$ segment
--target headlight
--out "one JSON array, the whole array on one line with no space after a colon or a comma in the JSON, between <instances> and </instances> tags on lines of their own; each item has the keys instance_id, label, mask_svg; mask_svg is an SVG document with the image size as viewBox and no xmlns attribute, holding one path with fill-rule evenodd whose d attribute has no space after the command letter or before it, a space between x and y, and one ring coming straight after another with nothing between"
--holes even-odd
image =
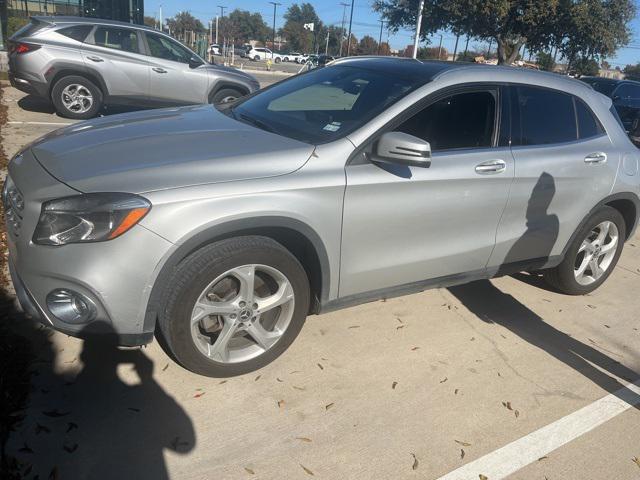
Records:
<instances>
[{"instance_id":1,"label":"headlight","mask_svg":"<svg viewBox=\"0 0 640 480\"><path fill-rule=\"evenodd\" d=\"M50 201L43 204L40 217L33 238L34 243L44 245L61 245L73 243L95 242L108 240L118 237L127 231L140 221L152 207L149 201L137 195L121 193L96 193L73 196Z\"/></svg>"}]
</instances>

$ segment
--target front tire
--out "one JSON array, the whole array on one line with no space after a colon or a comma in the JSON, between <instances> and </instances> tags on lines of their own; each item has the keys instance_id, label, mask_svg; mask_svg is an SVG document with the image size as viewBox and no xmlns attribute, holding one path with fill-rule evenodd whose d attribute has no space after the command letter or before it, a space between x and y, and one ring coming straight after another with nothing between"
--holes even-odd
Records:
<instances>
[{"instance_id":1,"label":"front tire","mask_svg":"<svg viewBox=\"0 0 640 480\"><path fill-rule=\"evenodd\" d=\"M51 100L56 110L59 115L66 118L83 120L95 117L103 106L103 96L101 90L91 81L83 77L74 75L70 75L62 78L56 82L51 91Z\"/></svg>"},{"instance_id":2,"label":"front tire","mask_svg":"<svg viewBox=\"0 0 640 480\"><path fill-rule=\"evenodd\" d=\"M186 258L177 268L166 288L166 303L159 320L159 328L169 353L184 367L196 373L212 377L227 377L247 373L263 367L281 355L299 334L308 313L310 297L308 280L304 269L295 257L280 244L266 237L249 236L228 239L206 246Z\"/></svg>"},{"instance_id":3,"label":"front tire","mask_svg":"<svg viewBox=\"0 0 640 480\"><path fill-rule=\"evenodd\" d=\"M570 295L585 295L597 289L607 279L614 269L618 261L623 248L626 235L626 227L624 219L618 210L607 206L603 206L595 212L579 230L570 246L562 263L553 269L543 271L545 280L553 287L563 293Z\"/></svg>"},{"instance_id":4,"label":"front tire","mask_svg":"<svg viewBox=\"0 0 640 480\"><path fill-rule=\"evenodd\" d=\"M243 93L236 89L232 88L222 88L213 95L211 99L211 103L215 105L223 104L232 102L243 96Z\"/></svg>"}]
</instances>

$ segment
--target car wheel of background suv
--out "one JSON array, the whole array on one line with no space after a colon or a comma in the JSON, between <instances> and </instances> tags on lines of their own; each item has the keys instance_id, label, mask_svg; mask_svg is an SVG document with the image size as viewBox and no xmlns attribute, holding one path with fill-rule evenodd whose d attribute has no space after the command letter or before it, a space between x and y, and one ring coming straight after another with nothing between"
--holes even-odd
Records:
<instances>
[{"instance_id":1,"label":"car wheel of background suv","mask_svg":"<svg viewBox=\"0 0 640 480\"><path fill-rule=\"evenodd\" d=\"M166 286L166 303L159 318L160 340L178 362L191 371L211 377L225 377L243 374L265 366L282 354L298 335L308 314L310 296L308 280L304 268L288 250L270 238L257 236L247 236L223 240L204 247L183 260Z\"/></svg>"},{"instance_id":2,"label":"car wheel of background suv","mask_svg":"<svg viewBox=\"0 0 640 480\"><path fill-rule=\"evenodd\" d=\"M228 103L234 101L243 96L243 93L236 89L232 88L222 88L214 94L211 98L211 102L215 105Z\"/></svg>"},{"instance_id":3,"label":"car wheel of background suv","mask_svg":"<svg viewBox=\"0 0 640 480\"><path fill-rule=\"evenodd\" d=\"M260 56L259 55L255 55L257 56L254 56L253 60L255 61L259 61L260 60Z\"/></svg>"},{"instance_id":4,"label":"car wheel of background suv","mask_svg":"<svg viewBox=\"0 0 640 480\"><path fill-rule=\"evenodd\" d=\"M82 120L92 118L96 116L102 107L103 103L103 96L101 90L92 82L84 77L72 75L66 76L56 82L51 91L51 99L58 114L65 118L78 119Z\"/></svg>"},{"instance_id":5,"label":"car wheel of background suv","mask_svg":"<svg viewBox=\"0 0 640 480\"><path fill-rule=\"evenodd\" d=\"M553 287L563 293L571 295L584 295L597 289L608 277L615 267L621 254L626 236L625 221L619 211L611 207L603 206L595 212L579 230L568 250L562 263L555 268L543 272L545 280Z\"/></svg>"}]
</instances>

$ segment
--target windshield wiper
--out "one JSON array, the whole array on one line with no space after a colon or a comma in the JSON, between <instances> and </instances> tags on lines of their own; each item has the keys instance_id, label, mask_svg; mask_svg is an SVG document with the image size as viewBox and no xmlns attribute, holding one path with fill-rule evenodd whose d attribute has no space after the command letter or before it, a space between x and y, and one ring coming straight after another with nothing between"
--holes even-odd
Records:
<instances>
[{"instance_id":1,"label":"windshield wiper","mask_svg":"<svg viewBox=\"0 0 640 480\"><path fill-rule=\"evenodd\" d=\"M239 114L240 119L248 123L249 123L258 128L272 133L276 133L274 129L270 126L264 122L244 114ZM232 115L237 119L235 112L231 108Z\"/></svg>"}]
</instances>

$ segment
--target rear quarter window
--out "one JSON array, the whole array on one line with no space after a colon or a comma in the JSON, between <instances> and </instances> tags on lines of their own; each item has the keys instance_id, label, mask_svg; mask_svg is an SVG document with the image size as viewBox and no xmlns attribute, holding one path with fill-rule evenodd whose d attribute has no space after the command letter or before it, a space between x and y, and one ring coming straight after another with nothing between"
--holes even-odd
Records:
<instances>
[{"instance_id":1,"label":"rear quarter window","mask_svg":"<svg viewBox=\"0 0 640 480\"><path fill-rule=\"evenodd\" d=\"M599 136L605 133L603 126L601 124L588 106L581 100L577 98L574 98L576 110L576 115L578 126L578 135L581 140L587 139Z\"/></svg>"},{"instance_id":2,"label":"rear quarter window","mask_svg":"<svg viewBox=\"0 0 640 480\"><path fill-rule=\"evenodd\" d=\"M57 34L58 33L72 39L80 42L84 42L86 38L91 31L93 27L90 25L79 25L75 26L67 27L57 30Z\"/></svg>"}]
</instances>

